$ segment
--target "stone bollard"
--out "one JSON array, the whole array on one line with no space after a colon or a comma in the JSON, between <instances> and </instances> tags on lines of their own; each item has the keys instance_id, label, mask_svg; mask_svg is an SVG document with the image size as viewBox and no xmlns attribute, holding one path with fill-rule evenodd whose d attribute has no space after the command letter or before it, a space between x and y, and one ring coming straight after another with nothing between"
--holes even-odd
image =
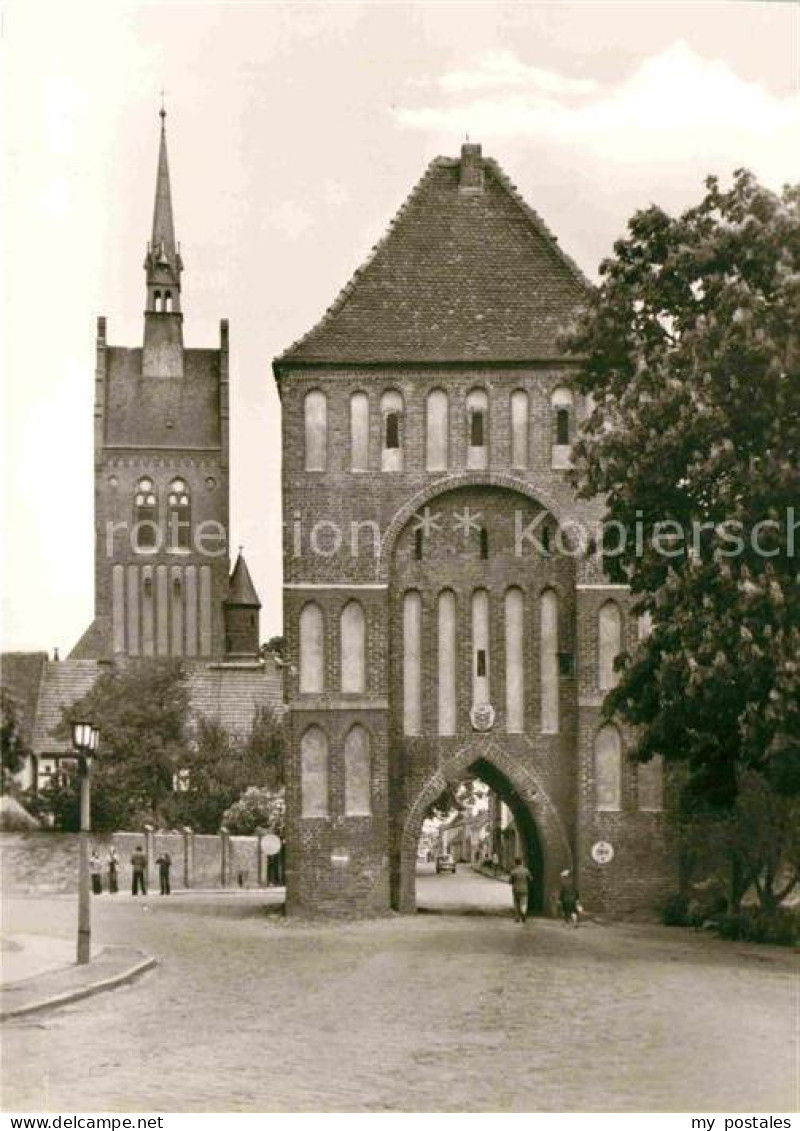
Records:
<instances>
[{"instance_id":1,"label":"stone bollard","mask_svg":"<svg viewBox=\"0 0 800 1131\"><path fill-rule=\"evenodd\" d=\"M221 883L222 887L226 887L230 865L230 855L231 851L229 830L223 825L220 829L221 851Z\"/></svg>"},{"instance_id":2,"label":"stone bollard","mask_svg":"<svg viewBox=\"0 0 800 1131\"><path fill-rule=\"evenodd\" d=\"M266 884L264 883L263 870L263 853L262 838L266 830L258 826L254 832L256 839L257 869L256 887L268 886L268 875Z\"/></svg>"},{"instance_id":3,"label":"stone bollard","mask_svg":"<svg viewBox=\"0 0 800 1131\"><path fill-rule=\"evenodd\" d=\"M149 893L152 881L152 869L155 856L154 826L150 824L144 824L145 840L146 872L146 885Z\"/></svg>"},{"instance_id":4,"label":"stone bollard","mask_svg":"<svg viewBox=\"0 0 800 1131\"><path fill-rule=\"evenodd\" d=\"M181 830L183 838L184 864L184 886L187 890L192 887L194 871L194 834L191 827L186 826Z\"/></svg>"}]
</instances>

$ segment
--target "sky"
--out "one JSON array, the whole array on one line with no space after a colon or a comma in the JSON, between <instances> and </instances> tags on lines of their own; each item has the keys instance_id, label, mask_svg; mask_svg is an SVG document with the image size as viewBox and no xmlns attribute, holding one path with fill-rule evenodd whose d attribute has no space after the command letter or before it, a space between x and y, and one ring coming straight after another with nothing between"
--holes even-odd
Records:
<instances>
[{"instance_id":1,"label":"sky","mask_svg":"<svg viewBox=\"0 0 800 1131\"><path fill-rule=\"evenodd\" d=\"M6 0L2 18L3 84L2 524L2 647L69 651L93 617L92 410L96 316L106 315L111 345L140 345L144 296L143 259L152 218L161 89L165 96L176 233L182 245L184 333L188 347L216 347L220 317L230 319L232 412L231 546L243 545L262 603L262 639L281 631L280 410L270 361L316 322L375 244L433 156L456 155L467 134L501 165L590 278L635 210L654 202L675 213L700 200L705 176L746 166L773 189L800 180L800 7L793 3L397 3L229 3Z\"/></svg>"}]
</instances>

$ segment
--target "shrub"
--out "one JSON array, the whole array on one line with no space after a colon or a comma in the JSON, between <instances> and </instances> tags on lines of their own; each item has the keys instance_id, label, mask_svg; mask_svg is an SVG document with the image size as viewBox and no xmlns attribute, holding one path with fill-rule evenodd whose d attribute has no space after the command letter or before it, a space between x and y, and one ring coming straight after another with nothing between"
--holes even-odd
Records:
<instances>
[{"instance_id":1,"label":"shrub","mask_svg":"<svg viewBox=\"0 0 800 1131\"><path fill-rule=\"evenodd\" d=\"M757 909L743 910L735 914L727 915L719 920L717 927L720 937L734 941L742 941L790 946L795 945L800 939L800 911L782 908L769 915Z\"/></svg>"},{"instance_id":2,"label":"shrub","mask_svg":"<svg viewBox=\"0 0 800 1131\"><path fill-rule=\"evenodd\" d=\"M689 923L689 908L687 898L678 892L670 896L662 911L662 923L666 926L687 926Z\"/></svg>"}]
</instances>

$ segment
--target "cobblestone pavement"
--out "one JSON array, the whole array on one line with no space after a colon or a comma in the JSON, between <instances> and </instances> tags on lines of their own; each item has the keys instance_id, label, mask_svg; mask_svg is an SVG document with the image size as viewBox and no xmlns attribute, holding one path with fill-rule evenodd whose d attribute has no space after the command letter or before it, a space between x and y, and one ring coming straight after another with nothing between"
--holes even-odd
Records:
<instances>
[{"instance_id":1,"label":"cobblestone pavement","mask_svg":"<svg viewBox=\"0 0 800 1131\"><path fill-rule=\"evenodd\" d=\"M135 984L38 1017L9 1022L2 1029L4 1111L99 1111L783 1111L797 1104L797 984L792 955L776 949L737 946L702 935L657 927L588 925L575 932L549 920L515 925L509 911L480 915L431 914L350 924L302 923L264 914L256 898L230 896L133 899L101 897L94 905L96 942L133 944L156 956L161 966ZM5 913L7 929L68 937L74 929L74 901L64 898L8 900ZM508 887L459 871L458 876L425 877L420 884L428 904L459 898L477 908L500 896L508 909Z\"/></svg>"}]
</instances>

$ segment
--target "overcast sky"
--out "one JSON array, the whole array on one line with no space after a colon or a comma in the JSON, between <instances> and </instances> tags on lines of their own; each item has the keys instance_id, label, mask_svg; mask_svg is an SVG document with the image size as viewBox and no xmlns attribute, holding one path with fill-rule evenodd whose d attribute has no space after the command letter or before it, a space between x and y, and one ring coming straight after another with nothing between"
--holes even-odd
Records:
<instances>
[{"instance_id":1,"label":"overcast sky","mask_svg":"<svg viewBox=\"0 0 800 1131\"><path fill-rule=\"evenodd\" d=\"M799 8L791 3L342 4L41 2L9 0L3 16L5 160L6 167L3 433L3 647L70 649L93 616L92 403L96 315L107 315L109 343L134 347L141 342L144 285L143 258L151 222L158 135L159 90L164 86L177 236L182 244L184 329L187 346L216 346L220 317L230 318L232 358L232 546L243 543L263 603L262 636L280 631L279 409L270 360L316 321L370 249L436 154L456 155L466 132L500 163L590 277L634 210L653 201L677 211L701 198L703 177L747 165L772 187L800 179Z\"/></svg>"}]
</instances>

